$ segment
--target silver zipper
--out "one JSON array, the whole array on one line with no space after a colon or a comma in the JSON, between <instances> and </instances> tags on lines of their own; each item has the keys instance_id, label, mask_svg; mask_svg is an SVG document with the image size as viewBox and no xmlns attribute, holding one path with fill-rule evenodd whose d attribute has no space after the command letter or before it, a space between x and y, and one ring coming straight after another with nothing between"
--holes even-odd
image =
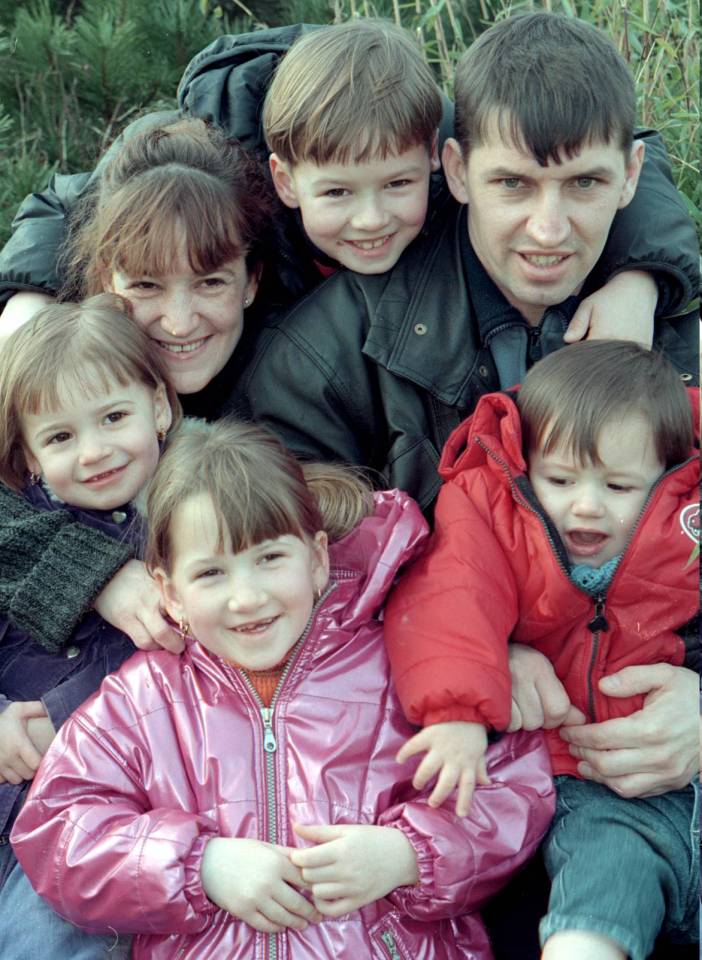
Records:
<instances>
[{"instance_id":1,"label":"silver zipper","mask_svg":"<svg viewBox=\"0 0 702 960\"><path fill-rule=\"evenodd\" d=\"M290 672L311 629L316 612L336 586L331 581L314 606L306 627L295 645L292 653L281 675L268 708L264 705L252 681L245 671L241 669L238 671L259 707L263 725L263 747L265 758L267 812L266 835L269 843L278 843L277 824L277 805L275 787L274 755L277 749L277 743L273 728L273 719L274 709L285 681ZM268 956L269 960L276 960L278 955L277 946L277 934L267 934Z\"/></svg>"}]
</instances>

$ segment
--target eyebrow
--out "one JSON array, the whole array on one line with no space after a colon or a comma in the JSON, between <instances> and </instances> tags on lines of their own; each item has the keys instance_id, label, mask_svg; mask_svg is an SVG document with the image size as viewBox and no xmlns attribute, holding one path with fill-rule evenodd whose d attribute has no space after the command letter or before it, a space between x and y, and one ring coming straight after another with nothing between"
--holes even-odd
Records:
<instances>
[{"instance_id":1,"label":"eyebrow","mask_svg":"<svg viewBox=\"0 0 702 960\"><path fill-rule=\"evenodd\" d=\"M508 179L512 178L527 179L534 179L529 173L522 171L518 168L500 166L486 170L486 177L491 178ZM570 173L562 179L574 179L587 177L598 178L612 177L614 174L612 167L600 165L601 166L592 167L579 171ZM556 170L556 165L553 165L553 169Z\"/></svg>"}]
</instances>

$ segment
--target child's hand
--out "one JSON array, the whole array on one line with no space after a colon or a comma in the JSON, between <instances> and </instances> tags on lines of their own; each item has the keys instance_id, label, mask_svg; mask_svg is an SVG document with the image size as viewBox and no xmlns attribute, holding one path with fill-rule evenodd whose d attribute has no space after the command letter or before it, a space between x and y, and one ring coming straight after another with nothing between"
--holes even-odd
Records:
<instances>
[{"instance_id":1,"label":"child's hand","mask_svg":"<svg viewBox=\"0 0 702 960\"><path fill-rule=\"evenodd\" d=\"M129 636L135 645L141 650L152 650L163 648L174 653L182 653L185 643L164 617L160 605L160 591L142 561L130 560L119 570L96 598L94 608L104 619Z\"/></svg>"},{"instance_id":2,"label":"child's hand","mask_svg":"<svg viewBox=\"0 0 702 960\"><path fill-rule=\"evenodd\" d=\"M538 651L518 643L509 644L509 661L512 684L512 700L511 717L508 731L550 729L564 725L579 725L586 722L586 717L577 707L573 706L550 661Z\"/></svg>"},{"instance_id":3,"label":"child's hand","mask_svg":"<svg viewBox=\"0 0 702 960\"><path fill-rule=\"evenodd\" d=\"M312 904L293 887L305 888L300 870L290 861L288 849L253 839L213 838L206 845L201 868L201 876L203 887L209 899L232 915L242 920L255 929L265 933L281 933L286 927L304 931L310 922L318 922L322 918Z\"/></svg>"},{"instance_id":4,"label":"child's hand","mask_svg":"<svg viewBox=\"0 0 702 960\"><path fill-rule=\"evenodd\" d=\"M22 781L32 779L41 761L42 755L35 745L27 730L28 723L31 718L46 717L46 712L41 701L13 701L0 715L0 781L19 785Z\"/></svg>"},{"instance_id":5,"label":"child's hand","mask_svg":"<svg viewBox=\"0 0 702 960\"><path fill-rule=\"evenodd\" d=\"M654 314L658 297L657 285L651 275L643 271L627 270L610 279L603 287L581 302L564 336L564 342L569 343L585 339L619 339L636 341L650 348L653 338Z\"/></svg>"},{"instance_id":6,"label":"child's hand","mask_svg":"<svg viewBox=\"0 0 702 960\"><path fill-rule=\"evenodd\" d=\"M430 725L406 742L397 755L397 761L402 762L418 753L426 751L426 755L417 769L412 782L415 789L421 789L438 773L437 781L428 801L430 806L439 807L454 789L458 788L455 810L459 816L467 816L476 783L488 785L490 781L486 770L484 757L487 744L486 729L482 724L456 721Z\"/></svg>"},{"instance_id":7,"label":"child's hand","mask_svg":"<svg viewBox=\"0 0 702 960\"><path fill-rule=\"evenodd\" d=\"M416 883L419 878L415 852L408 838L397 828L365 825L294 825L295 831L300 837L318 844L313 847L291 850L290 857L293 864L301 869L302 878L311 890L314 903L321 914L330 917L338 917L358 909L383 897L397 887Z\"/></svg>"}]
</instances>

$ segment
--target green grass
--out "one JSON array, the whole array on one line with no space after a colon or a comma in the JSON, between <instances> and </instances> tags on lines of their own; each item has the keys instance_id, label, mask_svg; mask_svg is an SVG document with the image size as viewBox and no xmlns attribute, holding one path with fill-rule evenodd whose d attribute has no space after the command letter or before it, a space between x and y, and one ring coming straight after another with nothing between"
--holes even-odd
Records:
<instances>
[{"instance_id":1,"label":"green grass","mask_svg":"<svg viewBox=\"0 0 702 960\"><path fill-rule=\"evenodd\" d=\"M220 34L288 22L336 22L352 16L385 16L415 33L444 90L450 94L455 61L463 50L487 25L518 10L543 8L579 16L610 33L630 65L638 87L640 124L660 129L670 152L674 176L702 235L702 188L699 165L699 16L693 0L625 2L505 2L501 0L313 0L155 0L43 0L19 8L14 0L0 0L0 244L9 236L11 218L26 193L43 187L52 172L72 172L88 169L123 126L142 109L173 104L178 79L191 56Z\"/></svg>"}]
</instances>

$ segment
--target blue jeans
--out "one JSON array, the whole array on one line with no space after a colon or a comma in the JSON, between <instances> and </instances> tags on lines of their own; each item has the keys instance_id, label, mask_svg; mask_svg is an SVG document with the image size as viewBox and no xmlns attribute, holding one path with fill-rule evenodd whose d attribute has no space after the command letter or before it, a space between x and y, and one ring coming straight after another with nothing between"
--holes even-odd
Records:
<instances>
[{"instance_id":1,"label":"blue jeans","mask_svg":"<svg viewBox=\"0 0 702 960\"><path fill-rule=\"evenodd\" d=\"M60 917L33 889L26 875L15 858L9 843L0 845L0 882L5 877L0 894L0 957L4 960L85 960L127 960L131 952L131 937L116 934L100 935L86 933Z\"/></svg>"},{"instance_id":2,"label":"blue jeans","mask_svg":"<svg viewBox=\"0 0 702 960\"><path fill-rule=\"evenodd\" d=\"M552 884L548 911L539 929L542 946L551 934L564 930L584 930L602 934L617 942L632 960L646 960L661 929L676 943L696 943L699 935L699 788L697 784L652 798L624 799L598 783L565 776L555 777L557 792L556 814L544 844L544 859Z\"/></svg>"}]
</instances>

